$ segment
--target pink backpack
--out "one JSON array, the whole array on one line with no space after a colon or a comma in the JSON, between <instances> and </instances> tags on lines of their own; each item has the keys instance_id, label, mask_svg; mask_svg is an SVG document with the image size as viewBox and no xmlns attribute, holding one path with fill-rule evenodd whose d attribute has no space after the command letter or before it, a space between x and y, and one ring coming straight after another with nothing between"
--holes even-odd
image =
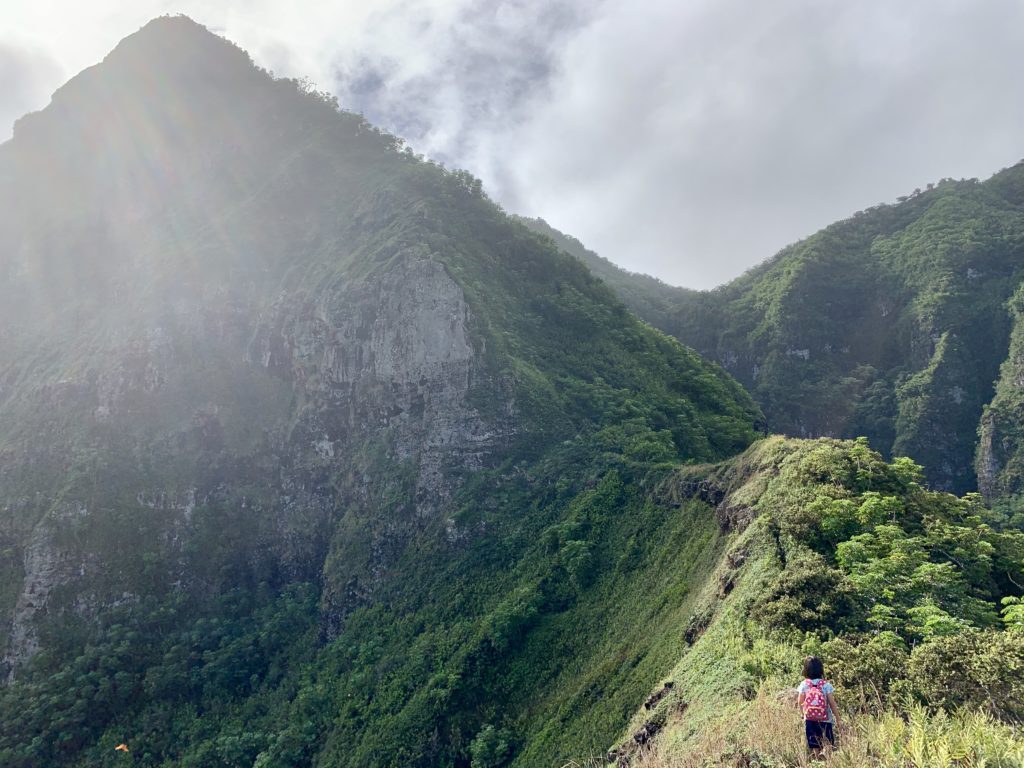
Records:
<instances>
[{"instance_id":1,"label":"pink backpack","mask_svg":"<svg viewBox=\"0 0 1024 768\"><path fill-rule=\"evenodd\" d=\"M820 680L816 684L809 679L805 681L807 685L802 705L802 708L805 720L817 722L827 722L829 719L827 698L822 689L824 681Z\"/></svg>"}]
</instances>

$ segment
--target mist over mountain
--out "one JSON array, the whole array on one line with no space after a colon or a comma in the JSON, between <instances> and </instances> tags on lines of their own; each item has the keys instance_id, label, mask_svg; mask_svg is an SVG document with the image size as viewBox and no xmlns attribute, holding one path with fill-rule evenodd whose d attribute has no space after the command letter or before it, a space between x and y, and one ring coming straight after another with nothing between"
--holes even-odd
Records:
<instances>
[{"instance_id":1,"label":"mist over mountain","mask_svg":"<svg viewBox=\"0 0 1024 768\"><path fill-rule=\"evenodd\" d=\"M1024 715L1022 687L996 683L1005 665L1024 664L1024 540L1018 511L1020 168L982 184L951 182L819 232L717 293L686 292L619 270L541 222L508 217L472 175L428 162L327 95L257 68L244 51L183 16L156 19L58 90L47 108L22 117L0 152L0 758L2 766L466 766L561 766L571 761L631 765L666 752L736 766L732 749L774 760L756 716L808 650L839 659L837 683L869 734L902 700L922 709L914 722L933 729L974 716L970 754L1006 766L1024 748L1008 724ZM941 491L968 489L975 445L993 504ZM767 426L805 434L868 434L872 442L765 438ZM876 697L856 704L852 691L867 680ZM709 360L652 325L691 340Z\"/></svg>"}]
</instances>

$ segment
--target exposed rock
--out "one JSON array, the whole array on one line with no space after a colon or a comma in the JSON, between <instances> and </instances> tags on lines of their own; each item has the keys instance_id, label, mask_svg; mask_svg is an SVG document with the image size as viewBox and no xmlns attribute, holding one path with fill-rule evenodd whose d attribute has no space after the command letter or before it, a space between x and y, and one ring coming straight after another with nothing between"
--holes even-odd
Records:
<instances>
[{"instance_id":1,"label":"exposed rock","mask_svg":"<svg viewBox=\"0 0 1024 768\"><path fill-rule=\"evenodd\" d=\"M710 625L714 615L714 610L710 607L698 613L692 614L684 631L684 639L687 645L693 645Z\"/></svg>"},{"instance_id":2,"label":"exposed rock","mask_svg":"<svg viewBox=\"0 0 1024 768\"><path fill-rule=\"evenodd\" d=\"M669 694L674 687L674 681L667 681L660 690L651 695L644 703L644 707L646 710L650 710L660 702L663 698Z\"/></svg>"},{"instance_id":3,"label":"exposed rock","mask_svg":"<svg viewBox=\"0 0 1024 768\"><path fill-rule=\"evenodd\" d=\"M689 477L681 480L678 486L678 492L685 498L695 499L716 507L722 503L726 495L726 490L711 479L706 477Z\"/></svg>"},{"instance_id":4,"label":"exposed rock","mask_svg":"<svg viewBox=\"0 0 1024 768\"><path fill-rule=\"evenodd\" d=\"M742 531L753 521L755 514L754 509L742 504L734 504L727 498L715 508L716 518L722 531L725 532Z\"/></svg>"},{"instance_id":5,"label":"exposed rock","mask_svg":"<svg viewBox=\"0 0 1024 768\"><path fill-rule=\"evenodd\" d=\"M613 765L617 768L627 768L630 764L632 756L637 750L637 745L632 742L628 742L613 749L607 752L605 756L605 762Z\"/></svg>"},{"instance_id":6,"label":"exposed rock","mask_svg":"<svg viewBox=\"0 0 1024 768\"><path fill-rule=\"evenodd\" d=\"M979 490L985 497L990 499L996 496L999 490L998 481L1000 465L996 458L994 447L996 427L996 423L993 412L989 411L983 416L979 430L979 442L975 466Z\"/></svg>"},{"instance_id":7,"label":"exposed rock","mask_svg":"<svg viewBox=\"0 0 1024 768\"><path fill-rule=\"evenodd\" d=\"M636 731L632 735L629 740L608 752L605 757L606 762L613 764L618 768L628 768L632 763L634 758L640 754L642 749L647 746L660 730L664 727L665 717L656 717L647 721Z\"/></svg>"},{"instance_id":8,"label":"exposed rock","mask_svg":"<svg viewBox=\"0 0 1024 768\"><path fill-rule=\"evenodd\" d=\"M5 680L10 681L20 667L39 650L39 639L35 619L47 609L53 590L84 574L86 563L59 545L56 540L56 529L74 518L88 515L88 509L82 504L70 504L44 518L35 528L24 551L24 581L13 613L7 650L0 664Z\"/></svg>"},{"instance_id":9,"label":"exposed rock","mask_svg":"<svg viewBox=\"0 0 1024 768\"><path fill-rule=\"evenodd\" d=\"M732 569L737 569L745 563L748 556L748 552L742 549L738 549L727 552L726 559L728 567Z\"/></svg>"},{"instance_id":10,"label":"exposed rock","mask_svg":"<svg viewBox=\"0 0 1024 768\"><path fill-rule=\"evenodd\" d=\"M470 339L471 315L461 288L439 263L414 250L383 273L324 294L316 302L299 307L289 304L277 307L276 319L260 330L247 357L286 376L321 405L314 418L321 430L314 447L321 457L344 463L356 446L380 436L386 439L394 461L412 461L416 467L415 497L417 515L426 516L440 511L457 487L456 471L481 469L488 455L511 436L513 410L510 397L499 406L500 420L490 424L469 402L470 389L485 377Z\"/></svg>"},{"instance_id":11,"label":"exposed rock","mask_svg":"<svg viewBox=\"0 0 1024 768\"><path fill-rule=\"evenodd\" d=\"M724 598L734 589L736 582L736 578L735 573L731 571L720 573L719 578L718 594L719 598Z\"/></svg>"},{"instance_id":12,"label":"exposed rock","mask_svg":"<svg viewBox=\"0 0 1024 768\"><path fill-rule=\"evenodd\" d=\"M648 744L665 725L665 717L653 718L645 722L632 736L632 740L637 744L641 746Z\"/></svg>"},{"instance_id":13,"label":"exposed rock","mask_svg":"<svg viewBox=\"0 0 1024 768\"><path fill-rule=\"evenodd\" d=\"M170 367L174 364L174 352L170 337L159 325L145 330L143 334L129 338L120 348L111 350L108 359L114 364L102 370L95 384L96 397L98 402L95 412L97 419L107 419L125 406L126 398L130 403L131 395L138 393L153 393L166 382Z\"/></svg>"}]
</instances>

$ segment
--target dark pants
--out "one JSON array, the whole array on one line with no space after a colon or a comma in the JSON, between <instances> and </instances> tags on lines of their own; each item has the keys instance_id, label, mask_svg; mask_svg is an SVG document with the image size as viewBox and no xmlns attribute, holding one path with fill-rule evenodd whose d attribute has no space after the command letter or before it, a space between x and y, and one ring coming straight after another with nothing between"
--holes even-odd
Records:
<instances>
[{"instance_id":1,"label":"dark pants","mask_svg":"<svg viewBox=\"0 0 1024 768\"><path fill-rule=\"evenodd\" d=\"M805 723L805 730L807 742L809 748L815 750L823 749L826 745L834 746L835 742L832 723L806 720Z\"/></svg>"}]
</instances>

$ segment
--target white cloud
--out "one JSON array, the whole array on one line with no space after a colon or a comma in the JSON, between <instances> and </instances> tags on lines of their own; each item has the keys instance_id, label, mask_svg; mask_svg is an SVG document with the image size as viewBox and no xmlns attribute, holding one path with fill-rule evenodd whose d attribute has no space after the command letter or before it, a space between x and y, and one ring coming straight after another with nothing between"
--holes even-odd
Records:
<instances>
[{"instance_id":1,"label":"white cloud","mask_svg":"<svg viewBox=\"0 0 1024 768\"><path fill-rule=\"evenodd\" d=\"M477 162L498 161L512 174L501 194L584 240L589 246L628 267L693 287L708 287L737 274L785 245L861 208L902 195L939 177L986 175L1024 156L1024 16L1019 4L787 2L763 4L716 0L702 3L648 2L642 15L625 5L611 5L566 48L548 98L514 132L486 137Z\"/></svg>"}]
</instances>

